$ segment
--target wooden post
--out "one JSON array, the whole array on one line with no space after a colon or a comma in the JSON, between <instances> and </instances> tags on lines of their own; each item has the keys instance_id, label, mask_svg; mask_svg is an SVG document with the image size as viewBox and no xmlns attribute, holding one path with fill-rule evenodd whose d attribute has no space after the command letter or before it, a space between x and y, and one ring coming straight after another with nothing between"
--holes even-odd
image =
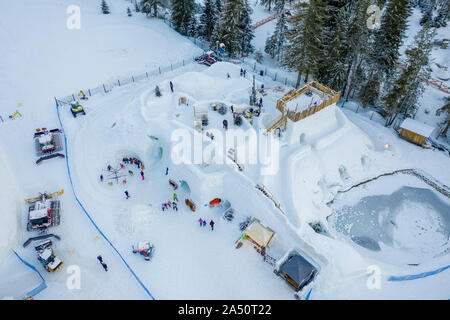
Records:
<instances>
[{"instance_id":1,"label":"wooden post","mask_svg":"<svg viewBox=\"0 0 450 320\"><path fill-rule=\"evenodd\" d=\"M89 96L92 96L91 93L90 89L88 89Z\"/></svg>"},{"instance_id":2,"label":"wooden post","mask_svg":"<svg viewBox=\"0 0 450 320\"><path fill-rule=\"evenodd\" d=\"M148 78L148 72L146 72L146 78Z\"/></svg>"},{"instance_id":3,"label":"wooden post","mask_svg":"<svg viewBox=\"0 0 450 320\"><path fill-rule=\"evenodd\" d=\"M104 84L102 84L104 89L104 92L107 93L106 89Z\"/></svg>"},{"instance_id":4,"label":"wooden post","mask_svg":"<svg viewBox=\"0 0 450 320\"><path fill-rule=\"evenodd\" d=\"M159 72L161 75L161 69L159 65L158 70L159 68Z\"/></svg>"},{"instance_id":5,"label":"wooden post","mask_svg":"<svg viewBox=\"0 0 450 320\"><path fill-rule=\"evenodd\" d=\"M172 62L171 64L171 71L173 71Z\"/></svg>"},{"instance_id":6,"label":"wooden post","mask_svg":"<svg viewBox=\"0 0 450 320\"><path fill-rule=\"evenodd\" d=\"M132 82L134 82L134 76L132 76Z\"/></svg>"}]
</instances>

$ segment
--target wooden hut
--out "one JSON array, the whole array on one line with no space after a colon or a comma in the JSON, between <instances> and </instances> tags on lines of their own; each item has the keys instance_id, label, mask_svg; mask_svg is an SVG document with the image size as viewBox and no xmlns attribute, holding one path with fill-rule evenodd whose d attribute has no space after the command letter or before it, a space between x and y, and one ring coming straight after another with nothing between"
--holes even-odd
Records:
<instances>
[{"instance_id":1,"label":"wooden hut","mask_svg":"<svg viewBox=\"0 0 450 320\"><path fill-rule=\"evenodd\" d=\"M421 146L425 145L425 139L429 137L433 131L434 128L423 123L410 118L406 118L400 126L400 136L406 140Z\"/></svg>"},{"instance_id":2,"label":"wooden hut","mask_svg":"<svg viewBox=\"0 0 450 320\"><path fill-rule=\"evenodd\" d=\"M285 261L280 265L279 269L274 272L287 281L296 291L300 291L304 287L312 281L313 281L318 271L316 267L315 267L301 255L294 251L290 253Z\"/></svg>"},{"instance_id":3,"label":"wooden hut","mask_svg":"<svg viewBox=\"0 0 450 320\"><path fill-rule=\"evenodd\" d=\"M248 240L254 244L257 248L261 249L266 247L270 245L275 234L275 232L271 229L262 225L258 219L254 218L243 232L243 236Z\"/></svg>"}]
</instances>

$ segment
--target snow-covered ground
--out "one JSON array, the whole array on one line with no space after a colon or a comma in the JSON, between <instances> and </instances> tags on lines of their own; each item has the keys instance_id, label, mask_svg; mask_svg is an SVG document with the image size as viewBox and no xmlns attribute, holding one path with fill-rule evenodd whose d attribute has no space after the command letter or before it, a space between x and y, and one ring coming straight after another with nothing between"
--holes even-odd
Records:
<instances>
[{"instance_id":1,"label":"snow-covered ground","mask_svg":"<svg viewBox=\"0 0 450 320\"><path fill-rule=\"evenodd\" d=\"M67 140L70 181L64 159L53 159L36 166L32 133L38 127L60 127L53 99L53 95L63 95L78 88L96 85L109 78L154 67L172 59L189 58L202 51L160 22L137 16L127 17L125 11L128 1L109 1L113 15L100 15L97 3L82 1L82 30L65 30L67 1L33 3L23 0L23 5L30 5L39 13L52 17L29 28L25 23L16 29L4 29L12 24L13 16L29 21L31 13L20 6L0 5L2 38L7 45L0 68L6 75L0 84L3 95L1 114L6 121L0 125L0 202L8 208L1 211L2 218L9 226L0 238L0 297L20 296L14 289L27 290L34 285L32 275L18 267L12 253L13 249L43 272L48 288L35 297L39 299L145 299L149 297L114 250L85 215L72 193L72 187L84 208L156 299L294 299L293 291L247 242L238 250L234 243L240 236L239 223L249 216L255 217L275 231L275 238L267 253L280 261L290 250L299 251L315 264L320 271L312 286L311 299L389 299L448 298L449 271L418 280L399 282L387 282L388 276L414 274L442 267L450 263L449 253L421 258L419 266L410 266L394 254L381 258L355 246L332 227L326 219L334 210L326 204L341 190L384 173L406 168L417 168L446 185L450 185L449 157L442 152L420 148L403 140L391 129L360 114L333 105L297 123L289 120L280 140L279 164L274 174L262 175L264 166L259 163L246 164L240 172L233 163L212 163L210 157L204 157L206 164L174 164L173 149L180 146L174 136L178 131L193 136L194 106L207 110L209 123L204 132L212 132L217 140L224 132L222 120L227 118L229 129L236 129L231 112L221 115L210 107L217 102L240 110L247 105L252 86L250 71L246 79L239 75L240 65L219 62L210 67L194 64L137 83L116 88L108 94L94 96L83 102L87 114L73 119L68 106L59 106L59 112ZM54 240L54 249L64 262L62 269L54 274L46 273L38 263L32 247L22 248L22 244L30 235L26 230L26 207L23 200L44 191L51 192L64 189L61 199L61 224L51 231L61 236L61 241ZM400 248L411 246L413 255L422 249L445 244L438 225L443 220L427 206L409 206L401 208L396 221L401 232L393 232L393 237ZM257 87L264 83L267 94L263 96L262 115L251 122L244 119L241 128L256 132L280 115L275 106L277 100L290 89L267 78L258 77ZM347 204L354 204L366 196L391 194L412 182L403 176L384 187L353 189ZM117 181L108 179L107 164L119 169L123 157L138 157L145 164L143 180L136 165L125 164ZM208 202L216 197L229 201L236 214L231 222L221 219L221 209L208 207ZM151 241L156 248L150 262L132 253L131 246L140 241ZM381 285L379 289L369 289L367 267L374 265L381 269ZM81 289L67 289L66 282L74 265L81 271ZM415 226L407 217L413 211L416 222L428 227L425 248ZM178 211L161 209L161 204L173 199L174 191L179 198ZM279 210L256 186L263 184L280 204ZM318 234L309 225L313 223L322 223L328 235ZM96 258L100 253L110 269L105 273ZM148 42L131 42L136 32L148 38ZM17 109L24 115L14 120L5 118ZM196 204L196 211L192 212L184 202L188 198ZM6 275L16 269L15 282L5 280ZM169 184L169 179L176 181L179 187L175 192ZM161 98L153 94L156 84L161 90ZM29 50L43 53L30 59ZM207 221L206 227L199 227L199 217ZM180 97L186 97L188 105L178 103ZM174 84L174 92L170 92L169 81ZM124 190L129 191L130 199L125 199ZM99 178L102 173L107 179L102 182ZM448 205L449 199L438 195ZM214 230L207 223L215 221ZM210 139L205 137L204 144L209 145ZM106 42L97 46L100 38ZM43 40L42 34L52 35Z\"/></svg>"}]
</instances>

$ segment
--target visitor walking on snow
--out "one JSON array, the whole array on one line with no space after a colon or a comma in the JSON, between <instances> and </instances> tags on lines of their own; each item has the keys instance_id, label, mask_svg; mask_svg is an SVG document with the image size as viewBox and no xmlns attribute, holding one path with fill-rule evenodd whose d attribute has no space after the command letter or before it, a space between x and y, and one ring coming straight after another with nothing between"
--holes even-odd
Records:
<instances>
[{"instance_id":1,"label":"visitor walking on snow","mask_svg":"<svg viewBox=\"0 0 450 320\"><path fill-rule=\"evenodd\" d=\"M133 171L129 170L128 172L130 176L133 176Z\"/></svg>"},{"instance_id":2,"label":"visitor walking on snow","mask_svg":"<svg viewBox=\"0 0 450 320\"><path fill-rule=\"evenodd\" d=\"M167 176L168 174L169 168L167 166L165 175Z\"/></svg>"},{"instance_id":3,"label":"visitor walking on snow","mask_svg":"<svg viewBox=\"0 0 450 320\"><path fill-rule=\"evenodd\" d=\"M172 209L176 211L178 211L177 203L175 202L173 202L172 205Z\"/></svg>"},{"instance_id":4,"label":"visitor walking on snow","mask_svg":"<svg viewBox=\"0 0 450 320\"><path fill-rule=\"evenodd\" d=\"M127 199L130 197L128 191L124 191L126 198Z\"/></svg>"},{"instance_id":5,"label":"visitor walking on snow","mask_svg":"<svg viewBox=\"0 0 450 320\"><path fill-rule=\"evenodd\" d=\"M223 127L226 131L228 126L228 121L225 119L223 121Z\"/></svg>"},{"instance_id":6,"label":"visitor walking on snow","mask_svg":"<svg viewBox=\"0 0 450 320\"><path fill-rule=\"evenodd\" d=\"M234 113L234 108L232 104L230 108L232 113Z\"/></svg>"},{"instance_id":7,"label":"visitor walking on snow","mask_svg":"<svg viewBox=\"0 0 450 320\"><path fill-rule=\"evenodd\" d=\"M240 72L240 76L243 76L243 69L241 67Z\"/></svg>"},{"instance_id":8,"label":"visitor walking on snow","mask_svg":"<svg viewBox=\"0 0 450 320\"><path fill-rule=\"evenodd\" d=\"M247 71L245 68L243 71L243 76L246 77L246 73Z\"/></svg>"},{"instance_id":9,"label":"visitor walking on snow","mask_svg":"<svg viewBox=\"0 0 450 320\"><path fill-rule=\"evenodd\" d=\"M111 171L112 168L111 165L108 164L107 168L109 172L110 171Z\"/></svg>"},{"instance_id":10,"label":"visitor walking on snow","mask_svg":"<svg viewBox=\"0 0 450 320\"><path fill-rule=\"evenodd\" d=\"M97 258L104 269L106 271L108 271L106 263L104 263L101 255L100 254Z\"/></svg>"},{"instance_id":11,"label":"visitor walking on snow","mask_svg":"<svg viewBox=\"0 0 450 320\"><path fill-rule=\"evenodd\" d=\"M214 229L214 224L215 224L213 220L210 221L211 230L213 231Z\"/></svg>"},{"instance_id":12,"label":"visitor walking on snow","mask_svg":"<svg viewBox=\"0 0 450 320\"><path fill-rule=\"evenodd\" d=\"M203 220L202 225L203 227L206 226L206 220Z\"/></svg>"},{"instance_id":13,"label":"visitor walking on snow","mask_svg":"<svg viewBox=\"0 0 450 320\"><path fill-rule=\"evenodd\" d=\"M144 172L141 170L140 172L142 179L143 181L144 179Z\"/></svg>"},{"instance_id":14,"label":"visitor walking on snow","mask_svg":"<svg viewBox=\"0 0 450 320\"><path fill-rule=\"evenodd\" d=\"M203 220L204 219L200 218L198 220L200 227L202 227Z\"/></svg>"},{"instance_id":15,"label":"visitor walking on snow","mask_svg":"<svg viewBox=\"0 0 450 320\"><path fill-rule=\"evenodd\" d=\"M174 203L176 200L178 203L178 199L176 193L174 193L173 195L173 199Z\"/></svg>"},{"instance_id":16,"label":"visitor walking on snow","mask_svg":"<svg viewBox=\"0 0 450 320\"><path fill-rule=\"evenodd\" d=\"M103 176L103 175L100 175L100 179L102 183L104 179Z\"/></svg>"},{"instance_id":17,"label":"visitor walking on snow","mask_svg":"<svg viewBox=\"0 0 450 320\"><path fill-rule=\"evenodd\" d=\"M173 84L170 80L169 85L170 83L170 88L173 94L174 91L173 88Z\"/></svg>"}]
</instances>

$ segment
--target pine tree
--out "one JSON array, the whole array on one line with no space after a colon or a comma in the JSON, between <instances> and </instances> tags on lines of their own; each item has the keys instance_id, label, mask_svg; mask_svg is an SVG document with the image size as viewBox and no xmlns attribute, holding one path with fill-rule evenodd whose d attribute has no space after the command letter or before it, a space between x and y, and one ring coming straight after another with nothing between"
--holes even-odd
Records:
<instances>
[{"instance_id":1,"label":"pine tree","mask_svg":"<svg viewBox=\"0 0 450 320\"><path fill-rule=\"evenodd\" d=\"M438 5L439 8L437 12L437 16L435 18L432 23L432 27L438 27L436 28L442 27L446 27L450 16L450 0L441 0Z\"/></svg>"},{"instance_id":2,"label":"pine tree","mask_svg":"<svg viewBox=\"0 0 450 320\"><path fill-rule=\"evenodd\" d=\"M166 8L168 5L167 0L141 0L140 4L141 10L144 13L148 16L158 17L158 8Z\"/></svg>"},{"instance_id":3,"label":"pine tree","mask_svg":"<svg viewBox=\"0 0 450 320\"><path fill-rule=\"evenodd\" d=\"M217 41L220 43L224 43L227 51L230 56L236 56L239 54L247 54L254 51L251 41L254 37L254 33L251 29L251 21L250 17L251 9L248 4L247 0L226 0L218 21L211 38L211 43L215 43Z\"/></svg>"},{"instance_id":4,"label":"pine tree","mask_svg":"<svg viewBox=\"0 0 450 320\"><path fill-rule=\"evenodd\" d=\"M291 70L296 70L298 74L296 87L300 82L302 74L305 74L305 81L307 81L309 75L316 75L323 57L322 45L323 41L323 26L326 18L324 15L325 11L323 0L310 0L309 5L305 5L305 3L301 2L296 3L294 10L294 14L290 22L290 27L287 36L286 54L282 64L286 66Z\"/></svg>"},{"instance_id":5,"label":"pine tree","mask_svg":"<svg viewBox=\"0 0 450 320\"><path fill-rule=\"evenodd\" d=\"M380 29L376 30L373 37L370 41L370 49L367 55L367 62L370 66L368 72L368 80L364 87L360 97L364 106L377 103L382 89L384 85L390 86L391 80L396 74L396 65L400 56L399 49L403 41L407 24L407 18L411 12L409 2L411 0L390 0L387 4L382 17Z\"/></svg>"},{"instance_id":6,"label":"pine tree","mask_svg":"<svg viewBox=\"0 0 450 320\"><path fill-rule=\"evenodd\" d=\"M172 0L171 3L172 14L171 15L171 21L176 31L184 35L189 35L192 30L192 24L196 22L194 22L195 0Z\"/></svg>"},{"instance_id":7,"label":"pine tree","mask_svg":"<svg viewBox=\"0 0 450 320\"><path fill-rule=\"evenodd\" d=\"M348 61L347 79L346 79L342 94L346 96L345 98L348 102L349 95L357 89L359 90L364 80L365 71L364 68L364 63L366 59L370 33L370 29L367 26L367 10L371 0L360 0L358 1L354 1L350 7L349 22L347 37L348 55L347 57Z\"/></svg>"},{"instance_id":8,"label":"pine tree","mask_svg":"<svg viewBox=\"0 0 450 320\"><path fill-rule=\"evenodd\" d=\"M284 48L286 43L286 36L287 26L286 17L284 12L278 16L274 34L268 38L267 37L265 48L265 52L269 54L273 59L276 55L279 62L282 58L284 52ZM284 2L277 2L277 11L280 12L284 9Z\"/></svg>"},{"instance_id":9,"label":"pine tree","mask_svg":"<svg viewBox=\"0 0 450 320\"><path fill-rule=\"evenodd\" d=\"M417 102L423 92L425 79L430 75L426 68L429 63L429 57L432 49L435 32L427 23L419 32L416 36L414 44L405 51L406 59L405 66L396 72L396 76L390 90L383 98L383 108L387 114L386 126L390 126L399 114L405 117L414 117L416 112Z\"/></svg>"},{"instance_id":10,"label":"pine tree","mask_svg":"<svg viewBox=\"0 0 450 320\"><path fill-rule=\"evenodd\" d=\"M445 119L440 123L439 124L441 127L441 129L438 136L442 136L447 137L448 131L450 127L450 97L447 95L444 99L445 104L440 108L436 110L436 115L439 116L443 113L447 114L446 115Z\"/></svg>"},{"instance_id":11,"label":"pine tree","mask_svg":"<svg viewBox=\"0 0 450 320\"><path fill-rule=\"evenodd\" d=\"M380 70L387 79L392 75L394 70L395 70L397 61L400 55L399 50L404 38L407 25L407 19L411 12L409 4L409 0L391 0L387 5L386 9L381 21L381 28L376 32L372 50L372 59L375 63L375 67Z\"/></svg>"},{"instance_id":12,"label":"pine tree","mask_svg":"<svg viewBox=\"0 0 450 320\"><path fill-rule=\"evenodd\" d=\"M323 26L322 35L321 51L322 59L320 62L317 77L319 81L331 87L336 90L341 91L344 87L347 75L348 64L348 56L350 51L348 47L348 26L349 12L348 1L342 0L329 0L325 2L324 10L326 18L327 17Z\"/></svg>"},{"instance_id":13,"label":"pine tree","mask_svg":"<svg viewBox=\"0 0 450 320\"><path fill-rule=\"evenodd\" d=\"M214 0L205 0L205 4L203 12L200 17L199 32L199 36L200 36L205 39L205 40L210 41L218 16L217 15L217 10L215 6Z\"/></svg>"},{"instance_id":14,"label":"pine tree","mask_svg":"<svg viewBox=\"0 0 450 320\"><path fill-rule=\"evenodd\" d=\"M101 5L101 9L103 14L110 14L109 7L105 0L102 0Z\"/></svg>"},{"instance_id":15,"label":"pine tree","mask_svg":"<svg viewBox=\"0 0 450 320\"><path fill-rule=\"evenodd\" d=\"M247 0L240 0L243 1L244 10L241 11L240 20L240 28L241 40L240 51L239 49L241 55L246 56L249 54L254 52L254 47L251 43L254 37L254 32L251 28L252 24L251 17L252 10Z\"/></svg>"}]
</instances>

